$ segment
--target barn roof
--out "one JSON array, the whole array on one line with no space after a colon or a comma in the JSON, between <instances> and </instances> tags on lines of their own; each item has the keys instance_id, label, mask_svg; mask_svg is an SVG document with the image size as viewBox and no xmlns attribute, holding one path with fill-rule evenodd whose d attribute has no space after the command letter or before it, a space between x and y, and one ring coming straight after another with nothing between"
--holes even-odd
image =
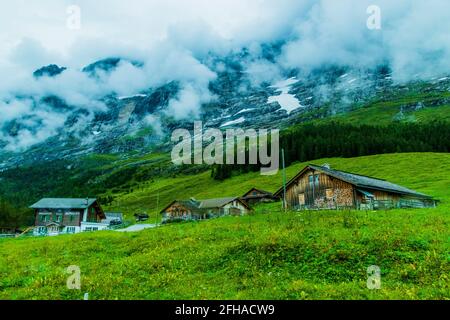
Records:
<instances>
[{"instance_id":1,"label":"barn roof","mask_svg":"<svg viewBox=\"0 0 450 320\"><path fill-rule=\"evenodd\" d=\"M220 208L231 202L236 200L242 203L246 208L250 209L246 203L242 201L237 197L229 197L225 198L220 198L201 200L192 199L188 200L174 200L160 212L163 213L168 208L175 203L178 203L189 209L193 211L205 210L206 209Z\"/></svg>"},{"instance_id":2,"label":"barn roof","mask_svg":"<svg viewBox=\"0 0 450 320\"><path fill-rule=\"evenodd\" d=\"M195 200L196 199L192 199L188 200L175 200L161 210L160 213L162 213L164 212L175 203L177 203L192 211L198 211L199 209L200 202Z\"/></svg>"},{"instance_id":3,"label":"barn roof","mask_svg":"<svg viewBox=\"0 0 450 320\"><path fill-rule=\"evenodd\" d=\"M423 198L433 198L427 195L407 188L384 180L367 176L331 169L327 167L310 164L302 170L292 179L287 183L286 187L290 186L294 182L296 181L298 177L304 173L306 169L311 169L322 172L337 179L344 181L353 185L359 188L366 189L385 191L400 194L413 196ZM283 190L282 186L274 195L280 195Z\"/></svg>"},{"instance_id":4,"label":"barn roof","mask_svg":"<svg viewBox=\"0 0 450 320\"><path fill-rule=\"evenodd\" d=\"M175 202L177 202L189 209L192 210L200 209L199 208L200 202L197 201L193 199L189 199L191 200L180 200Z\"/></svg>"},{"instance_id":5,"label":"barn roof","mask_svg":"<svg viewBox=\"0 0 450 320\"><path fill-rule=\"evenodd\" d=\"M251 197L255 197L251 195L251 192L256 191L263 195L264 196L273 196L273 194L272 193L261 189L256 189L258 188L253 187L242 196L242 198ZM255 196L257 197L259 196Z\"/></svg>"},{"instance_id":6,"label":"barn roof","mask_svg":"<svg viewBox=\"0 0 450 320\"><path fill-rule=\"evenodd\" d=\"M37 209L85 209L89 207L98 200L94 198L44 198L32 205L30 208Z\"/></svg>"},{"instance_id":7,"label":"barn roof","mask_svg":"<svg viewBox=\"0 0 450 320\"><path fill-rule=\"evenodd\" d=\"M199 208L209 209L210 208L218 208L222 207L231 202L237 199L236 197L228 197L226 198L220 198L212 199L200 200L200 203Z\"/></svg>"}]
</instances>

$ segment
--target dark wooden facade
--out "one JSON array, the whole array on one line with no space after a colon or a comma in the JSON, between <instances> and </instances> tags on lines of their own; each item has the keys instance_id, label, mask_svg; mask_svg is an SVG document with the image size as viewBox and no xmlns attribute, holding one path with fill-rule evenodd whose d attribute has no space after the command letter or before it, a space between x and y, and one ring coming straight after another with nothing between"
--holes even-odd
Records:
<instances>
[{"instance_id":1,"label":"dark wooden facade","mask_svg":"<svg viewBox=\"0 0 450 320\"><path fill-rule=\"evenodd\" d=\"M253 205L262 202L269 202L274 201L275 198L274 198L273 194L267 191L255 188L252 188L241 197L241 200L245 201L248 205Z\"/></svg>"},{"instance_id":2,"label":"dark wooden facade","mask_svg":"<svg viewBox=\"0 0 450 320\"><path fill-rule=\"evenodd\" d=\"M288 208L327 208L331 209L338 208L353 208L356 206L354 193L355 191L353 186L348 183L331 177L325 174L322 174L311 169L308 169L293 183L286 189L286 201Z\"/></svg>"},{"instance_id":3,"label":"dark wooden facade","mask_svg":"<svg viewBox=\"0 0 450 320\"><path fill-rule=\"evenodd\" d=\"M164 219L169 220L167 219L176 220L188 220L193 219L194 216L199 216L204 214L206 213L200 213L198 209L193 207L189 205L184 201L173 201L171 204L161 211L163 215L163 221Z\"/></svg>"},{"instance_id":4,"label":"dark wooden facade","mask_svg":"<svg viewBox=\"0 0 450 320\"><path fill-rule=\"evenodd\" d=\"M364 209L368 210L398 208L413 207L433 207L436 203L432 198L418 193L407 194L396 190L380 190L379 187L367 185L362 188L356 181L361 177L367 181L374 181L386 184L393 185L393 184L374 178L362 176L341 172L355 179L350 182L339 178L329 173L330 169L328 168L321 169L317 167L307 166L287 184L286 191L286 206L290 209ZM280 188L274 195L283 200L283 188Z\"/></svg>"},{"instance_id":5,"label":"dark wooden facade","mask_svg":"<svg viewBox=\"0 0 450 320\"><path fill-rule=\"evenodd\" d=\"M185 200L176 200L171 203L160 212L163 216L163 221L192 220L198 220L205 219L227 215L241 215L247 213L250 209L246 202L238 198L222 198L218 199L196 200L195 199Z\"/></svg>"},{"instance_id":6,"label":"dark wooden facade","mask_svg":"<svg viewBox=\"0 0 450 320\"><path fill-rule=\"evenodd\" d=\"M35 226L46 226L50 223L54 222L59 224L62 226L80 226L83 216L84 209L76 209L66 210L47 208L49 209L35 209Z\"/></svg>"}]
</instances>

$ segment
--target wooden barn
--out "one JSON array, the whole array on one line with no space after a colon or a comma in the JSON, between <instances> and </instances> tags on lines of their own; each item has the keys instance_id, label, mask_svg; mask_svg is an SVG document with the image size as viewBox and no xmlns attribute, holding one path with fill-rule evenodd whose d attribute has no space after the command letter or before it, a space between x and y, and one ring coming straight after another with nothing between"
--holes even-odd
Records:
<instances>
[{"instance_id":1,"label":"wooden barn","mask_svg":"<svg viewBox=\"0 0 450 320\"><path fill-rule=\"evenodd\" d=\"M102 223L102 219L107 219L102 209L96 198L45 198L30 206L35 212L35 224L34 235L58 235L62 233L76 233L86 231L95 231L108 229L108 223Z\"/></svg>"},{"instance_id":2,"label":"wooden barn","mask_svg":"<svg viewBox=\"0 0 450 320\"><path fill-rule=\"evenodd\" d=\"M252 205L262 202L270 202L274 200L274 197L272 193L260 189L254 188L252 188L241 197L241 199L245 201L247 204Z\"/></svg>"},{"instance_id":3,"label":"wooden barn","mask_svg":"<svg viewBox=\"0 0 450 320\"><path fill-rule=\"evenodd\" d=\"M415 208L432 207L436 206L436 202L432 197L398 185L380 179L332 169L328 166L308 165L286 184L286 206L290 209L353 209L370 210L400 208ZM273 196L283 199L284 189L282 186Z\"/></svg>"},{"instance_id":4,"label":"wooden barn","mask_svg":"<svg viewBox=\"0 0 450 320\"><path fill-rule=\"evenodd\" d=\"M0 227L0 238L7 237L14 237L22 233L22 231L17 228L13 227Z\"/></svg>"},{"instance_id":5,"label":"wooden barn","mask_svg":"<svg viewBox=\"0 0 450 320\"><path fill-rule=\"evenodd\" d=\"M198 220L211 218L226 215L241 215L250 211L250 207L242 200L236 197L226 198L200 200L193 199L187 200L174 200L160 212L163 216L163 222L178 220Z\"/></svg>"}]
</instances>

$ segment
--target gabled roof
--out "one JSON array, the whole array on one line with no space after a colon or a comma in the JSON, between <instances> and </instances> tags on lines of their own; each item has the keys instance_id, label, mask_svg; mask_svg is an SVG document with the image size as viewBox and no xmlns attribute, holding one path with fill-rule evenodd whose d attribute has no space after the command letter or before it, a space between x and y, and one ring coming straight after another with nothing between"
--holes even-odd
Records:
<instances>
[{"instance_id":1,"label":"gabled roof","mask_svg":"<svg viewBox=\"0 0 450 320\"><path fill-rule=\"evenodd\" d=\"M245 202L241 200L237 197L228 197L226 198L220 198L201 200L189 199L191 200L175 200L171 202L168 206L161 210L161 214L162 213L175 203L178 203L183 206L192 211L202 211L207 209L220 208L228 204L233 201L238 201L248 209L251 209Z\"/></svg>"},{"instance_id":2,"label":"gabled roof","mask_svg":"<svg viewBox=\"0 0 450 320\"><path fill-rule=\"evenodd\" d=\"M236 197L228 197L226 198L220 198L212 199L200 200L200 203L199 208L207 209L214 208L218 208L222 207L231 202L237 199Z\"/></svg>"},{"instance_id":3,"label":"gabled roof","mask_svg":"<svg viewBox=\"0 0 450 320\"><path fill-rule=\"evenodd\" d=\"M263 195L268 196L272 196L274 195L270 192L253 187L242 196L242 198L249 197L254 197L256 196L252 196L250 193L254 191L256 191L262 194ZM262 195L258 195L257 197L261 196Z\"/></svg>"},{"instance_id":4,"label":"gabled roof","mask_svg":"<svg viewBox=\"0 0 450 320\"><path fill-rule=\"evenodd\" d=\"M32 205L30 208L37 209L85 209L89 207L98 200L94 198L44 198Z\"/></svg>"},{"instance_id":5,"label":"gabled roof","mask_svg":"<svg viewBox=\"0 0 450 320\"><path fill-rule=\"evenodd\" d=\"M189 199L191 200L175 200L161 210L160 213L162 213L170 207L175 203L177 203L192 211L198 211L199 209L200 202L197 201L193 199Z\"/></svg>"},{"instance_id":6,"label":"gabled roof","mask_svg":"<svg viewBox=\"0 0 450 320\"><path fill-rule=\"evenodd\" d=\"M330 176L340 180L344 181L357 187L364 189L377 190L418 197L423 198L433 198L427 195L390 182L380 179L362 175L331 169L327 167L320 166L309 164L287 183L286 187L288 187L300 177L306 170L311 169L324 173ZM274 194L278 197L283 191L283 186Z\"/></svg>"}]
</instances>

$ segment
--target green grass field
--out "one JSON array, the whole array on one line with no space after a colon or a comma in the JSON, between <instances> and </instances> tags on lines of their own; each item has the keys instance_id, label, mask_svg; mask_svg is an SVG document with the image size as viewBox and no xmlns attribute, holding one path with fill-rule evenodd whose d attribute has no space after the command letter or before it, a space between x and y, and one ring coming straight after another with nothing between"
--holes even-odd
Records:
<instances>
[{"instance_id":1,"label":"green grass field","mask_svg":"<svg viewBox=\"0 0 450 320\"><path fill-rule=\"evenodd\" d=\"M323 159L313 162L319 164L326 162L336 168L383 178L432 195L442 201L438 208L366 212L342 211L280 212L280 203L260 205L252 214L244 217L227 217L206 221L166 225L136 233L125 234L111 231L62 236L51 238L0 239L0 299L82 299L84 293L89 292L91 299L450 299L450 155L424 153L383 155L350 159ZM156 206L155 192L160 192L160 205L174 198L225 196L239 194L254 186L274 191L280 184L281 176L264 176L254 173L234 177L223 182L213 181L206 172L195 176L181 176L157 181L131 193L119 196L120 209L131 212L137 208L151 210ZM81 290L68 290L66 267L77 264L81 270ZM367 267L377 265L381 270L381 290L367 289ZM294 175L305 164L295 164L287 169L288 178Z\"/></svg>"},{"instance_id":2,"label":"green grass field","mask_svg":"<svg viewBox=\"0 0 450 320\"><path fill-rule=\"evenodd\" d=\"M326 118L314 122L323 122L336 121L344 123L374 125L372 124L382 125L391 124L403 106L408 105L414 105L421 101L426 107L420 110L404 111L404 118L397 121L406 122L411 122L426 123L433 122L437 120L446 122L450 122L450 105L447 103L432 107L428 106L433 103L436 99L445 99L450 97L450 93L446 92L438 92L419 93L415 90L411 90L411 92L392 96L387 99L373 101L356 108L350 112Z\"/></svg>"}]
</instances>

